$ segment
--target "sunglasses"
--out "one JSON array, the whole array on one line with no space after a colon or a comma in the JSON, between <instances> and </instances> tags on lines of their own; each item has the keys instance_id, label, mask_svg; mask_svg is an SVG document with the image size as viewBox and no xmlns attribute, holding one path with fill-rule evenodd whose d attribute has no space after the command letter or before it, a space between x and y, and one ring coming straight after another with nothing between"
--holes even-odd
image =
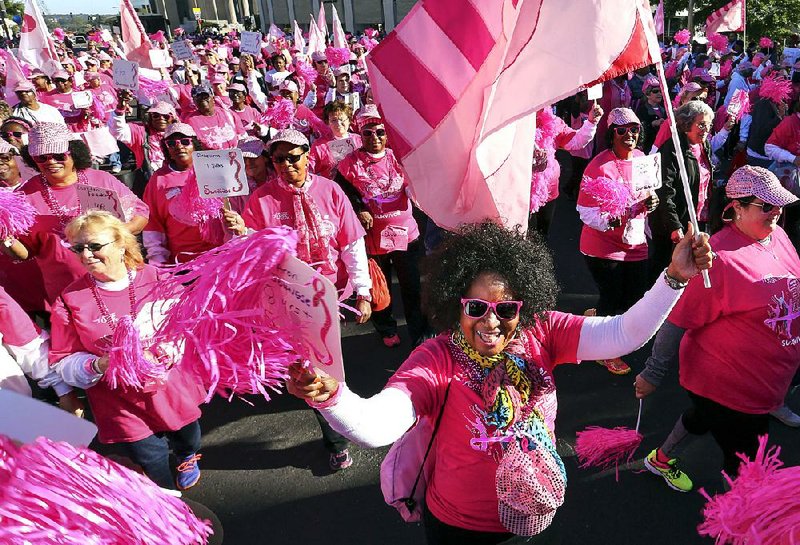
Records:
<instances>
[{"instance_id":1,"label":"sunglasses","mask_svg":"<svg viewBox=\"0 0 800 545\"><path fill-rule=\"evenodd\" d=\"M37 163L45 163L52 159L57 162L63 162L72 154L68 151L61 153L55 153L33 156L32 155L32 159Z\"/></svg>"},{"instance_id":2,"label":"sunglasses","mask_svg":"<svg viewBox=\"0 0 800 545\"><path fill-rule=\"evenodd\" d=\"M362 136L368 138L375 136L379 138L386 136L386 129L364 129L360 132Z\"/></svg>"},{"instance_id":3,"label":"sunglasses","mask_svg":"<svg viewBox=\"0 0 800 545\"><path fill-rule=\"evenodd\" d=\"M72 252L78 255L82 254L86 248L92 253L96 253L106 246L113 243L113 241L102 244L98 243L89 243L83 244L81 243L73 245L69 248Z\"/></svg>"},{"instance_id":4,"label":"sunglasses","mask_svg":"<svg viewBox=\"0 0 800 545\"><path fill-rule=\"evenodd\" d=\"M13 138L11 137L21 138L25 133L21 131L3 131L1 134L7 138Z\"/></svg>"},{"instance_id":5,"label":"sunglasses","mask_svg":"<svg viewBox=\"0 0 800 545\"><path fill-rule=\"evenodd\" d=\"M462 298L461 301L465 316L476 319L482 319L488 312L490 308L500 320L512 320L517 318L524 302L518 301L509 301L489 302L481 299L469 298Z\"/></svg>"},{"instance_id":6,"label":"sunglasses","mask_svg":"<svg viewBox=\"0 0 800 545\"><path fill-rule=\"evenodd\" d=\"M315 64L326 65L328 64L328 61L326 60L321 60L319 61L314 61Z\"/></svg>"},{"instance_id":7,"label":"sunglasses","mask_svg":"<svg viewBox=\"0 0 800 545\"><path fill-rule=\"evenodd\" d=\"M750 205L760 207L762 213L767 214L773 211L773 210L783 208L769 203L761 203L749 202L747 203L741 203L745 205Z\"/></svg>"},{"instance_id":8,"label":"sunglasses","mask_svg":"<svg viewBox=\"0 0 800 545\"><path fill-rule=\"evenodd\" d=\"M630 133L635 136L639 134L641 130L641 126L635 125L637 126L625 127L615 127L615 131L617 135L622 136L626 135L626 134Z\"/></svg>"},{"instance_id":9,"label":"sunglasses","mask_svg":"<svg viewBox=\"0 0 800 545\"><path fill-rule=\"evenodd\" d=\"M281 156L272 156L272 162L276 164L280 164L287 163L293 165L298 163L302 158L306 154L289 154Z\"/></svg>"},{"instance_id":10,"label":"sunglasses","mask_svg":"<svg viewBox=\"0 0 800 545\"><path fill-rule=\"evenodd\" d=\"M159 119L167 119L167 120L171 118L171 114L164 114L156 112L149 112L149 114L152 118Z\"/></svg>"},{"instance_id":11,"label":"sunglasses","mask_svg":"<svg viewBox=\"0 0 800 545\"><path fill-rule=\"evenodd\" d=\"M193 142L191 138L179 138L175 139L165 140L167 148L173 148L173 149L178 147L178 145L185 147L191 146Z\"/></svg>"}]
</instances>

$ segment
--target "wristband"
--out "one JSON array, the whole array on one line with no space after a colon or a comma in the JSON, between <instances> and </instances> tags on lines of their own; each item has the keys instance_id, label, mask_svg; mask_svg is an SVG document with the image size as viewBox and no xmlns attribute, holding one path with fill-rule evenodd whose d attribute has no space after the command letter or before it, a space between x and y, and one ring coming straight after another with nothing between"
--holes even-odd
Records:
<instances>
[{"instance_id":1,"label":"wristband","mask_svg":"<svg viewBox=\"0 0 800 545\"><path fill-rule=\"evenodd\" d=\"M91 367L93 372L98 375L103 375L98 366L99 358L95 358L91 363Z\"/></svg>"},{"instance_id":2,"label":"wristband","mask_svg":"<svg viewBox=\"0 0 800 545\"><path fill-rule=\"evenodd\" d=\"M664 279L666 283L671 289L676 290L684 289L687 286L688 282L682 282L668 274L667 269L664 269Z\"/></svg>"}]
</instances>

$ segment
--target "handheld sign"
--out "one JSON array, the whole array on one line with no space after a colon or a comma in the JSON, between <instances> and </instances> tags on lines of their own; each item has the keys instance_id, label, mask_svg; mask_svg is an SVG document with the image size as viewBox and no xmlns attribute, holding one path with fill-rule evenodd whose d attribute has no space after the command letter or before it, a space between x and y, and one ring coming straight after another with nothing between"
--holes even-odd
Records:
<instances>
[{"instance_id":1,"label":"handheld sign","mask_svg":"<svg viewBox=\"0 0 800 545\"><path fill-rule=\"evenodd\" d=\"M266 311L291 323L304 352L301 356L310 361L312 366L326 373L341 382L345 380L338 315L338 301L336 288L328 279L294 256L287 254L281 264L277 266L275 276L270 284L265 290L262 303Z\"/></svg>"},{"instance_id":2,"label":"handheld sign","mask_svg":"<svg viewBox=\"0 0 800 545\"><path fill-rule=\"evenodd\" d=\"M217 56L219 59L224 61L228 59L228 56L229 52L227 47L221 46L216 48L216 52Z\"/></svg>"},{"instance_id":3,"label":"handheld sign","mask_svg":"<svg viewBox=\"0 0 800 545\"><path fill-rule=\"evenodd\" d=\"M193 162L200 196L204 198L219 198L248 195L249 191L242 153L239 148L231 149L197 151L193 152Z\"/></svg>"},{"instance_id":4,"label":"handheld sign","mask_svg":"<svg viewBox=\"0 0 800 545\"><path fill-rule=\"evenodd\" d=\"M711 67L708 72L710 76L711 75L715 77L720 77L721 72L721 68L720 63L716 62L715 62L711 64Z\"/></svg>"},{"instance_id":5,"label":"handheld sign","mask_svg":"<svg viewBox=\"0 0 800 545\"><path fill-rule=\"evenodd\" d=\"M589 101L602 99L603 93L603 83L587 88L587 98Z\"/></svg>"},{"instance_id":6,"label":"handheld sign","mask_svg":"<svg viewBox=\"0 0 800 545\"><path fill-rule=\"evenodd\" d=\"M74 446L87 447L96 434L97 428L93 423L75 416L68 412L27 396L22 395L7 389L0 389L0 433L22 443L32 443L36 438L43 436L54 441L64 441Z\"/></svg>"},{"instance_id":7,"label":"handheld sign","mask_svg":"<svg viewBox=\"0 0 800 545\"><path fill-rule=\"evenodd\" d=\"M260 54L260 46L262 38L262 34L259 32L248 32L246 31L241 33L240 47L239 49L241 53L246 53L254 55Z\"/></svg>"},{"instance_id":8,"label":"handheld sign","mask_svg":"<svg viewBox=\"0 0 800 545\"><path fill-rule=\"evenodd\" d=\"M659 152L655 154L635 157L630 161L632 187L634 194L644 194L658 189L662 186L661 165L661 157Z\"/></svg>"},{"instance_id":9,"label":"handheld sign","mask_svg":"<svg viewBox=\"0 0 800 545\"><path fill-rule=\"evenodd\" d=\"M93 100L93 94L89 91L79 91L71 93L72 102L75 108L80 109L86 109L91 107Z\"/></svg>"},{"instance_id":10,"label":"handheld sign","mask_svg":"<svg viewBox=\"0 0 800 545\"><path fill-rule=\"evenodd\" d=\"M80 184L76 184L76 191L81 207L81 213L91 210L100 210L108 212L124 222L129 221L126 211L118 194L115 190Z\"/></svg>"},{"instance_id":11,"label":"handheld sign","mask_svg":"<svg viewBox=\"0 0 800 545\"><path fill-rule=\"evenodd\" d=\"M175 55L176 59L181 60L188 60L194 58L194 54L188 42L184 40L179 40L172 43L170 47Z\"/></svg>"},{"instance_id":12,"label":"handheld sign","mask_svg":"<svg viewBox=\"0 0 800 545\"><path fill-rule=\"evenodd\" d=\"M139 67L137 63L121 59L116 59L113 65L113 80L116 87L120 89L124 89L136 92L138 91L139 83L138 77Z\"/></svg>"},{"instance_id":13,"label":"handheld sign","mask_svg":"<svg viewBox=\"0 0 800 545\"><path fill-rule=\"evenodd\" d=\"M170 56L168 50L162 49L153 49L148 52L153 69L167 68L172 65L172 61Z\"/></svg>"}]
</instances>

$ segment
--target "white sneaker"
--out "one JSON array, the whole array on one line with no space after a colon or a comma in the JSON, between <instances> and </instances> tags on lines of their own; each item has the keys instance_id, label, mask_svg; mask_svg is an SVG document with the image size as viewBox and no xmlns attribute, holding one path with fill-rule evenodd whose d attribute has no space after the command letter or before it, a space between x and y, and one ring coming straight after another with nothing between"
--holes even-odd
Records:
<instances>
[{"instance_id":1,"label":"white sneaker","mask_svg":"<svg viewBox=\"0 0 800 545\"><path fill-rule=\"evenodd\" d=\"M785 425L791 427L800 427L800 415L795 414L785 403L783 406L769 414Z\"/></svg>"}]
</instances>

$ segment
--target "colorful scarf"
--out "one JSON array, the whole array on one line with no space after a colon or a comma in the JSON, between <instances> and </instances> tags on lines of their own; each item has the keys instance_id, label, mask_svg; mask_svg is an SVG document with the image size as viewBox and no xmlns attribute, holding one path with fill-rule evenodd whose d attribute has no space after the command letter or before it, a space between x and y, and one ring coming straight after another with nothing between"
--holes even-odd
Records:
<instances>
[{"instance_id":1,"label":"colorful scarf","mask_svg":"<svg viewBox=\"0 0 800 545\"><path fill-rule=\"evenodd\" d=\"M294 229L298 232L297 254L299 259L311 265L318 266L323 274L333 274L336 270L330 250L330 236L325 234L322 225L322 217L313 199L308 194L307 189L308 181L303 187L298 188L285 183L279 184L292 194L293 200Z\"/></svg>"}]
</instances>

